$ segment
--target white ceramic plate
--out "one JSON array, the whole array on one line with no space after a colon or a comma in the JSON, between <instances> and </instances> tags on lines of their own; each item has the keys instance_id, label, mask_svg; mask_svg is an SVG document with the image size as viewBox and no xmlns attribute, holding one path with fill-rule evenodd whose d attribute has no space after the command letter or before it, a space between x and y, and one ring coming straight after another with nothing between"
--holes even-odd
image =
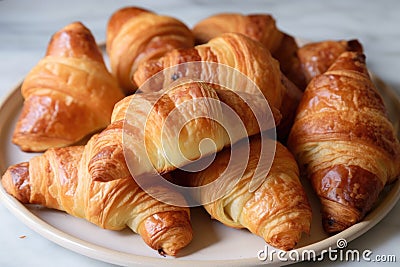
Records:
<instances>
[{"instance_id":1,"label":"white ceramic plate","mask_svg":"<svg viewBox=\"0 0 400 267\"><path fill-rule=\"evenodd\" d=\"M23 205L6 193L0 185L0 198L8 209L28 226L50 240L66 248L90 257L107 262L122 265L134 265L139 264L153 266L189 266L248 266L271 263L283 265L291 262L280 262L277 257L272 261L261 262L257 257L257 252L265 248L265 242L260 238L244 230L231 229L211 219L202 208L192 208L192 223L194 231L194 238L191 244L181 251L178 258L162 257L155 251L151 249L142 241L140 236L127 229L123 231L112 231L102 229L82 219L73 217L63 212L48 209L33 205ZM310 235L303 237L297 249L300 254L305 250L314 250L317 255L324 249L335 248L338 239L345 238L348 242L363 234L380 221L392 208L400 196L400 180L392 185L386 187L375 209L361 222L336 235L329 237L323 232L319 212L319 203L307 182L304 184L312 206L314 215ZM18 147L11 143L11 135L23 102L20 92L20 86L17 86L3 102L0 108L0 155L0 170L2 175L9 165L28 160L36 154L21 152ZM400 113L400 102L394 91L377 78L373 77L383 96L397 131L399 134L399 119L395 116ZM267 249L273 249L269 245Z\"/></svg>"}]
</instances>

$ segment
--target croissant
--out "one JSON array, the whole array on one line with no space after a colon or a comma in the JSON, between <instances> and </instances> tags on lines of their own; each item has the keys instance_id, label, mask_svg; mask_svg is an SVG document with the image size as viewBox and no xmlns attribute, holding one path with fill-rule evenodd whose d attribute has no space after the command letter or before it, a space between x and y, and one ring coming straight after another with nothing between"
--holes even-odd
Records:
<instances>
[{"instance_id":1,"label":"croissant","mask_svg":"<svg viewBox=\"0 0 400 267\"><path fill-rule=\"evenodd\" d=\"M140 86L144 84L149 78L160 71L177 65L177 64L195 61L214 62L230 66L245 75L256 84L271 106L279 109L282 103L286 90L282 82L282 74L279 68L279 64L261 44L241 34L233 33L226 33L209 41L207 44L199 45L193 48L181 49L176 49L169 52L159 59L147 61L141 64L133 76L134 81ZM173 82L175 77L185 77L184 69L181 74L179 68L176 73L170 77L165 76L164 86ZM229 76L222 73L219 78L221 83L230 78ZM243 87L233 85L230 89L237 91L243 91ZM207 71L205 66L203 72ZM214 75L218 76L220 74L216 73Z\"/></svg>"},{"instance_id":2,"label":"croissant","mask_svg":"<svg viewBox=\"0 0 400 267\"><path fill-rule=\"evenodd\" d=\"M314 42L306 44L298 49L297 53L307 84L309 83L312 78L327 71L328 69L333 63L343 52L348 51L359 52L363 52L362 45L356 40L348 40L350 41L342 40L337 41L331 40L326 40L328 41Z\"/></svg>"},{"instance_id":3,"label":"croissant","mask_svg":"<svg viewBox=\"0 0 400 267\"><path fill-rule=\"evenodd\" d=\"M238 13L220 13L211 16L200 21L193 27L193 31L195 38L197 44L203 44L208 42L212 39L224 33L233 32L244 34L252 39L260 42L271 52L272 56L279 61L282 72L298 87L303 90L306 86L305 79L301 70L301 66L296 54L298 46L294 38L288 34L283 32L277 28L275 19L269 14L253 14L245 15Z\"/></svg>"},{"instance_id":4,"label":"croissant","mask_svg":"<svg viewBox=\"0 0 400 267\"><path fill-rule=\"evenodd\" d=\"M68 25L53 35L47 49L47 53L27 75L22 85L21 92L25 100L22 111L19 117L13 133L12 141L25 151L43 151L51 147L60 147L75 143L91 133L106 127L110 122L113 107L116 102L122 99L123 95L116 81L108 71L104 63L102 55L90 31L80 21Z\"/></svg>"},{"instance_id":5,"label":"croissant","mask_svg":"<svg viewBox=\"0 0 400 267\"><path fill-rule=\"evenodd\" d=\"M188 81L166 91L137 94L126 97L115 105L111 124L98 136L89 165L89 171L93 179L107 181L119 173L127 174L129 170L121 167L126 159L135 177L151 173L166 173L207 155L220 151L224 147L236 142L245 137L274 128L275 123L279 123L280 117L279 111L273 111L273 118L267 116L266 103L261 99L250 94L243 93L239 94L201 82ZM202 147L201 142L205 139L210 139L215 145ZM237 117L226 111L225 105L231 108ZM267 123L259 125L258 119ZM237 125L243 122L243 129ZM252 109L247 105L251 103Z\"/></svg>"},{"instance_id":6,"label":"croissant","mask_svg":"<svg viewBox=\"0 0 400 267\"><path fill-rule=\"evenodd\" d=\"M77 217L83 218L100 227L112 230L121 230L127 227L140 234L143 239L151 248L158 250L160 254L176 255L180 249L186 246L192 240L192 230L190 222L189 208L174 206L158 201L142 190L131 176L127 173L115 174L112 180L105 181L95 181L88 172L88 167L90 160L91 151L96 142L97 137L93 136L85 146L74 146L48 149L43 155L33 157L30 161L10 166L1 180L4 189L23 203L39 204L49 208L61 210ZM172 198L183 198L180 194L174 193L161 187L157 189L166 193Z\"/></svg>"},{"instance_id":7,"label":"croissant","mask_svg":"<svg viewBox=\"0 0 400 267\"><path fill-rule=\"evenodd\" d=\"M135 7L125 7L115 12L108 21L106 39L106 49L110 60L111 70L126 94L131 94L136 90L137 86L131 82L131 75L136 69L139 63L151 59L158 58L170 50L177 48L185 48L194 46L194 38L190 29L183 23L175 18L159 15L147 10Z\"/></svg>"},{"instance_id":8,"label":"croissant","mask_svg":"<svg viewBox=\"0 0 400 267\"><path fill-rule=\"evenodd\" d=\"M212 39L208 43L191 48L185 49L177 49L166 53L163 57L158 60L152 60L142 63L134 74L134 79L144 92L147 87L151 90L164 87L173 82L175 77L183 77L188 74L188 70L183 69L181 70L178 64L192 61L215 62L229 66L235 69L245 75L258 86L259 89L265 97L271 107L279 109L282 115L281 125L278 126L278 135L281 141L286 139L292 124L297 106L303 93L291 81L282 74L279 68L279 64L261 44L241 34L235 33L226 33ZM229 79L242 81L225 72L225 68L211 70L212 75L211 79L220 84L230 84L229 88L235 91L241 91L255 93L252 91L248 91L247 88L235 83L231 84ZM165 80L162 86L144 86L145 82L151 77L163 69L167 69L177 65L178 67L171 68L173 72L170 76L168 71L165 75ZM200 72L209 73L212 66L205 64ZM189 71L196 74L196 70L193 66ZM209 80L209 77L205 77L204 80Z\"/></svg>"},{"instance_id":9,"label":"croissant","mask_svg":"<svg viewBox=\"0 0 400 267\"><path fill-rule=\"evenodd\" d=\"M250 149L247 165L241 177L233 187L231 185L239 177L236 177L240 172L235 169L227 171L228 165L234 155L243 154L242 150L247 148L248 143L240 143L231 150L225 149L217 154L216 158L208 168L199 172L185 172L181 170L172 172L172 182L190 186L204 186L214 182L218 183L212 189L203 190L200 194L200 200L211 217L230 227L239 228L246 228L256 235L260 236L269 244L283 250L292 250L300 239L303 232L309 233L312 215L310 206L305 192L300 182L298 166L292 154L281 143L270 140L262 140L258 136L254 136L250 138ZM256 175L257 169L264 168L259 166L266 163L260 161L262 145L270 149L276 145L275 154L271 168L265 172L261 184L255 191L250 191L249 186ZM226 194L216 200L215 193L224 188L231 188Z\"/></svg>"},{"instance_id":10,"label":"croissant","mask_svg":"<svg viewBox=\"0 0 400 267\"><path fill-rule=\"evenodd\" d=\"M300 167L311 180L312 185L321 202L323 226L326 232L331 233L339 232L360 221L373 206L384 186L398 177L400 173L400 145L393 127L387 116L386 110L383 102L368 74L364 54L357 52L343 52L326 72L312 79L306 90L299 106L295 121L288 140L289 147L297 159Z\"/></svg>"}]
</instances>

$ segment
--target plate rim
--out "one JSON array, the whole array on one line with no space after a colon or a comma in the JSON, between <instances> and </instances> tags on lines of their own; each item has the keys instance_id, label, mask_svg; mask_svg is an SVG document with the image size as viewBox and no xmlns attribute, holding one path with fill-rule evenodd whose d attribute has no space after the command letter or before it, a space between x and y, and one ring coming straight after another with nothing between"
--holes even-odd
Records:
<instances>
[{"instance_id":1,"label":"plate rim","mask_svg":"<svg viewBox=\"0 0 400 267\"><path fill-rule=\"evenodd\" d=\"M135 264L147 265L180 266L186 266L189 264L195 264L195 266L210 266L210 264L221 266L235 266L263 265L267 264L256 257L251 258L219 260L193 260L174 258L161 258L140 255L119 251L104 247L81 239L65 232L49 224L33 213L28 208L6 192L1 184L0 186L0 200L9 211L28 227L47 239L65 248L85 256L108 263L117 264L127 266ZM393 208L400 198L400 179L398 179L390 185L386 185L391 187L379 204L360 222L337 234L311 244L296 249L300 254L302 251L313 249L318 257L323 250L329 247L336 248L338 239L345 238L347 242L350 242L366 233L383 219ZM6 124L8 116L3 111L17 101L21 100L20 88L23 81L22 79L16 86L9 91L7 95L0 100L0 125ZM395 97L394 101L400 106L400 99L397 93L379 77L371 72L371 78L372 78L385 85L387 90ZM280 261L276 259L267 263L270 264L278 264L282 266L302 261ZM0 166L3 175L7 168Z\"/></svg>"}]
</instances>

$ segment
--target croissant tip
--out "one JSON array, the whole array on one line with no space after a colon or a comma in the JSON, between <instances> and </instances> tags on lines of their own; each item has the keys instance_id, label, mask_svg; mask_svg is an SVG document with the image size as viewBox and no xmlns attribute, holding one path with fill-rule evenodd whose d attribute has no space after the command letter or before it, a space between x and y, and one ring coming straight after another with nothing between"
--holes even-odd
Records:
<instances>
[{"instance_id":1,"label":"croissant tip","mask_svg":"<svg viewBox=\"0 0 400 267\"><path fill-rule=\"evenodd\" d=\"M158 251L159 255L164 256L162 257L166 257L166 252L161 248L159 248Z\"/></svg>"},{"instance_id":2,"label":"croissant tip","mask_svg":"<svg viewBox=\"0 0 400 267\"><path fill-rule=\"evenodd\" d=\"M10 194L23 203L29 203L30 195L31 193L29 177L29 162L23 162L9 167L0 180L0 182L4 189Z\"/></svg>"},{"instance_id":3,"label":"croissant tip","mask_svg":"<svg viewBox=\"0 0 400 267\"><path fill-rule=\"evenodd\" d=\"M334 202L328 207L331 207L331 211L325 207L322 212L322 225L325 232L331 235L338 233L344 230L357 223L362 217L361 213L358 210L347 207ZM344 212L346 215L341 214L340 212ZM334 208L339 209L335 211ZM323 203L327 203L326 201Z\"/></svg>"},{"instance_id":4,"label":"croissant tip","mask_svg":"<svg viewBox=\"0 0 400 267\"><path fill-rule=\"evenodd\" d=\"M324 218L322 222L324 231L329 234L332 235L341 232L351 226L343 223L330 217L331 218Z\"/></svg>"},{"instance_id":5,"label":"croissant tip","mask_svg":"<svg viewBox=\"0 0 400 267\"><path fill-rule=\"evenodd\" d=\"M102 54L98 47L95 39L90 29L83 24L83 23L79 21L75 21L65 26L52 35L52 37L47 47L46 56L52 56L73 57L80 58L84 55L94 60L99 62L104 63Z\"/></svg>"},{"instance_id":6,"label":"croissant tip","mask_svg":"<svg viewBox=\"0 0 400 267\"><path fill-rule=\"evenodd\" d=\"M157 252L158 252L160 256L166 257L167 255L170 256L174 257L178 254L179 250L180 249L172 250L171 250L166 247L162 247L158 249L157 248Z\"/></svg>"},{"instance_id":7,"label":"croissant tip","mask_svg":"<svg viewBox=\"0 0 400 267\"><path fill-rule=\"evenodd\" d=\"M79 21L74 21L76 22L73 22L65 26L62 30L77 30L75 29L83 30L87 31L88 29L83 23Z\"/></svg>"}]
</instances>

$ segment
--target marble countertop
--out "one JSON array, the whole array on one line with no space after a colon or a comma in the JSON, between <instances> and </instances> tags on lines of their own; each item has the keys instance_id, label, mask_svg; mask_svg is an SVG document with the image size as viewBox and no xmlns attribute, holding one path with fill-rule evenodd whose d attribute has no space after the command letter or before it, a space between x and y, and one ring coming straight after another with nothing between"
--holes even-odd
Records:
<instances>
[{"instance_id":1,"label":"marble countertop","mask_svg":"<svg viewBox=\"0 0 400 267\"><path fill-rule=\"evenodd\" d=\"M396 0L367 1L357 0L316 1L312 0L280 0L238 1L212 1L200 0L180 1L176 0L160 1L97 1L93 0L43 1L2 0L0 6L0 99L4 99L13 87L19 82L44 54L50 36L56 31L72 21L81 21L91 29L97 40L105 40L105 27L110 14L121 7L133 4L153 10L159 13L178 17L190 26L208 15L219 12L235 12L252 13L259 12L272 13L281 29L293 35L312 40L357 38L363 43L369 68L400 94L400 15L400 1ZM0 266L110 266L110 264L95 260L68 250L46 239L26 226L9 212L10 211L0 202ZM400 262L400 203L397 203L388 215L377 225L365 234L350 243L351 247L361 250L370 249L374 254L395 255ZM304 266L309 264L331 266L355 266L374 265L374 263L358 262L334 262L326 260L318 263L299 263L294 266ZM389 266L394 263L384 263Z\"/></svg>"}]
</instances>

